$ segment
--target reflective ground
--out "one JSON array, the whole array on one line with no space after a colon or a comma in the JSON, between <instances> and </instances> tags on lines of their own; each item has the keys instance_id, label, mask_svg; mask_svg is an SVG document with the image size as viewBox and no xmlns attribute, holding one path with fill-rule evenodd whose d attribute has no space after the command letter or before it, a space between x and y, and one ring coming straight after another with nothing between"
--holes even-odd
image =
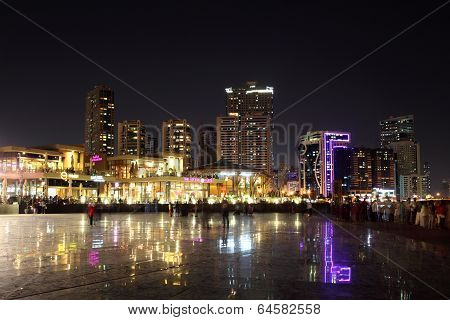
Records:
<instances>
[{"instance_id":1,"label":"reflective ground","mask_svg":"<svg viewBox=\"0 0 450 320\"><path fill-rule=\"evenodd\" d=\"M221 215L170 218L167 214L104 214L94 227L89 226L85 215L77 214L66 215L0 216L0 299L32 299L437 299L450 295L450 258L448 245L421 242L381 231L374 231L363 225L343 225L350 233L318 216L275 214L257 214L252 217L232 216L229 230L221 228Z\"/></svg>"}]
</instances>

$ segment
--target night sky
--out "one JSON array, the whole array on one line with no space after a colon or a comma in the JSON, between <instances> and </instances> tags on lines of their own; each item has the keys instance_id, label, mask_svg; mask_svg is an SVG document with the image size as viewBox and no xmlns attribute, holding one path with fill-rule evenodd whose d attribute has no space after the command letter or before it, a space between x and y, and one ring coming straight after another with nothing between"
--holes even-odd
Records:
<instances>
[{"instance_id":1,"label":"night sky","mask_svg":"<svg viewBox=\"0 0 450 320\"><path fill-rule=\"evenodd\" d=\"M185 117L194 125L214 122L217 115L224 114L224 88L253 80L275 88L274 110L276 114L440 5L445 1L378 1L272 1L117 1L13 1L8 3L179 117ZM353 145L378 146L378 121L393 115L415 114L416 119L416 134L422 150L422 159L432 163L433 190L437 192L442 178L449 178L450 42L450 3L415 27L277 119L282 124L312 123L313 129L345 130L352 133ZM170 116L5 6L0 2L0 145L39 145L53 143L78 144L83 142L84 101L86 92L96 84L106 83L115 89L117 110L116 120L141 119L150 124L158 125Z\"/></svg>"}]
</instances>

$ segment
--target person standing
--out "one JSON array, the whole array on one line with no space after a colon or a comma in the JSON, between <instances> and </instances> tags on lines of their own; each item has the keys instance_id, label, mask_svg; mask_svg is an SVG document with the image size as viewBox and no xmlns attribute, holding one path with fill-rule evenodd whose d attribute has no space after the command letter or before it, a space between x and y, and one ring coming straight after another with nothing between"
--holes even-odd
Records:
<instances>
[{"instance_id":1,"label":"person standing","mask_svg":"<svg viewBox=\"0 0 450 320\"><path fill-rule=\"evenodd\" d=\"M171 203L169 201L168 205L168 209L169 215L171 218L173 215L173 207Z\"/></svg>"},{"instance_id":2,"label":"person standing","mask_svg":"<svg viewBox=\"0 0 450 320\"><path fill-rule=\"evenodd\" d=\"M443 228L445 224L445 220L447 211L447 208L443 201L438 201L437 205L435 207L435 212L437 220L437 225L439 228Z\"/></svg>"},{"instance_id":3,"label":"person standing","mask_svg":"<svg viewBox=\"0 0 450 320\"><path fill-rule=\"evenodd\" d=\"M411 224L415 224L416 218L416 216L420 208L419 209L419 204L417 202L416 198L414 198L411 204L411 217L410 222Z\"/></svg>"},{"instance_id":4,"label":"person standing","mask_svg":"<svg viewBox=\"0 0 450 320\"><path fill-rule=\"evenodd\" d=\"M383 206L383 204L381 200L377 198L376 203L377 222L382 222Z\"/></svg>"},{"instance_id":5,"label":"person standing","mask_svg":"<svg viewBox=\"0 0 450 320\"><path fill-rule=\"evenodd\" d=\"M88 215L90 222L90 226L93 226L94 222L95 209L94 204L90 203L89 202L88 209Z\"/></svg>"},{"instance_id":6,"label":"person standing","mask_svg":"<svg viewBox=\"0 0 450 320\"><path fill-rule=\"evenodd\" d=\"M229 209L228 204L226 200L225 199L222 203L222 212L223 224L223 228L227 227L228 229L229 227Z\"/></svg>"}]
</instances>

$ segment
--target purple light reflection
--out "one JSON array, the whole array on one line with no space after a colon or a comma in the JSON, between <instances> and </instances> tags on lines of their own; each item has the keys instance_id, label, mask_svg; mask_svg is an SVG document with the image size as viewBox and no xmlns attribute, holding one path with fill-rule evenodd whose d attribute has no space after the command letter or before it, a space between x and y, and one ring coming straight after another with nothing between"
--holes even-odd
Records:
<instances>
[{"instance_id":1,"label":"purple light reflection","mask_svg":"<svg viewBox=\"0 0 450 320\"><path fill-rule=\"evenodd\" d=\"M329 222L325 222L324 247L324 283L351 283L351 267L338 265L334 265L333 256L333 225Z\"/></svg>"},{"instance_id":2,"label":"purple light reflection","mask_svg":"<svg viewBox=\"0 0 450 320\"><path fill-rule=\"evenodd\" d=\"M89 252L88 261L90 266L95 267L100 264L99 252L96 250L92 250Z\"/></svg>"}]
</instances>

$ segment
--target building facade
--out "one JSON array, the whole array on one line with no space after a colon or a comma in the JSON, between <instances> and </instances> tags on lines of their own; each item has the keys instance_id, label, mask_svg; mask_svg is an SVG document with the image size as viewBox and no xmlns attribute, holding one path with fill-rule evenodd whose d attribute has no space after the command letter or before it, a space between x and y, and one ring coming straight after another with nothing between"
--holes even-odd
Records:
<instances>
[{"instance_id":1,"label":"building facade","mask_svg":"<svg viewBox=\"0 0 450 320\"><path fill-rule=\"evenodd\" d=\"M430 162L425 161L423 167L423 174L425 178L425 191L427 195L431 195L432 191L431 184L431 166Z\"/></svg>"},{"instance_id":2,"label":"building facade","mask_svg":"<svg viewBox=\"0 0 450 320\"><path fill-rule=\"evenodd\" d=\"M85 148L87 155L100 155L113 156L115 148L115 129L114 124L115 114L114 91L110 88L104 85L100 85L89 91L86 97L85 118L85 128L84 132Z\"/></svg>"},{"instance_id":3,"label":"building facade","mask_svg":"<svg viewBox=\"0 0 450 320\"><path fill-rule=\"evenodd\" d=\"M217 136L216 127L212 125L204 125L199 128L198 133L198 148L199 146L198 154L198 166L202 167L206 165L211 164L217 161L217 149L216 151L217 143Z\"/></svg>"},{"instance_id":4,"label":"building facade","mask_svg":"<svg viewBox=\"0 0 450 320\"><path fill-rule=\"evenodd\" d=\"M372 169L372 152L370 149L359 147L361 148L353 148L351 159L351 179L350 192L354 194L359 194L359 195L372 193L373 184L372 177L373 174Z\"/></svg>"},{"instance_id":5,"label":"building facade","mask_svg":"<svg viewBox=\"0 0 450 320\"><path fill-rule=\"evenodd\" d=\"M398 176L403 175L417 174L421 174L420 165L421 162L420 157L420 144L415 142L409 141L397 141L389 144L389 148L392 149L395 155L396 163L396 167Z\"/></svg>"},{"instance_id":6,"label":"building facade","mask_svg":"<svg viewBox=\"0 0 450 320\"><path fill-rule=\"evenodd\" d=\"M299 161L300 175L300 181L301 193L308 194L312 193L316 196L321 195L325 197L331 197L333 194L335 174L335 164L334 159L335 153L335 149L340 148L346 148L350 142L350 133L320 131L312 131L300 137L299 151L300 157Z\"/></svg>"},{"instance_id":7,"label":"building facade","mask_svg":"<svg viewBox=\"0 0 450 320\"><path fill-rule=\"evenodd\" d=\"M230 115L226 116L217 117L216 121L217 135L217 160L222 159L226 161L235 165L239 165L240 160L239 153L239 140L240 136L239 123L239 117L236 115Z\"/></svg>"},{"instance_id":8,"label":"building facade","mask_svg":"<svg viewBox=\"0 0 450 320\"><path fill-rule=\"evenodd\" d=\"M269 116L261 115L252 115L248 114L241 117L240 120L239 150L240 164L247 167L266 172L268 174L272 174L272 148L271 125Z\"/></svg>"},{"instance_id":9,"label":"building facade","mask_svg":"<svg viewBox=\"0 0 450 320\"><path fill-rule=\"evenodd\" d=\"M272 175L273 161L272 135L273 99L273 87L259 87L256 82L247 82L244 87L236 88L226 88L226 108L227 116L217 117L217 159L223 159L233 164L242 165L254 169L263 171L268 175Z\"/></svg>"},{"instance_id":10,"label":"building facade","mask_svg":"<svg viewBox=\"0 0 450 320\"><path fill-rule=\"evenodd\" d=\"M187 120L183 119L172 119L163 122L162 127L162 146L163 156L166 154L174 154L181 155L184 160L184 169L187 170L191 169L193 165L192 156L192 129Z\"/></svg>"},{"instance_id":11,"label":"building facade","mask_svg":"<svg viewBox=\"0 0 450 320\"><path fill-rule=\"evenodd\" d=\"M412 174L410 175L400 175L399 181L400 199L403 200L410 198L425 198L426 194L425 189L425 185L426 181L424 175Z\"/></svg>"},{"instance_id":12,"label":"building facade","mask_svg":"<svg viewBox=\"0 0 450 320\"><path fill-rule=\"evenodd\" d=\"M241 115L252 114L256 114L268 116L272 121L273 113L273 87L268 86L264 87L258 86L256 81L247 81L244 87L237 87L239 88L231 87L225 89L226 95L226 110L227 114L236 114Z\"/></svg>"},{"instance_id":13,"label":"building facade","mask_svg":"<svg viewBox=\"0 0 450 320\"><path fill-rule=\"evenodd\" d=\"M395 158L393 150L382 148L372 150L372 188L382 190L392 190L392 191L396 189L396 183Z\"/></svg>"},{"instance_id":14,"label":"building facade","mask_svg":"<svg viewBox=\"0 0 450 320\"><path fill-rule=\"evenodd\" d=\"M83 146L73 146L57 144L39 147L24 147L10 146L0 147L0 184L1 198L4 203L8 198L31 197L56 197L64 198L97 197L97 186L91 175L87 173L87 167L85 161L85 152Z\"/></svg>"},{"instance_id":15,"label":"building facade","mask_svg":"<svg viewBox=\"0 0 450 320\"><path fill-rule=\"evenodd\" d=\"M127 120L118 123L118 155L132 155L145 156L149 155L149 151L147 149L147 136L145 128L140 120Z\"/></svg>"},{"instance_id":16,"label":"building facade","mask_svg":"<svg viewBox=\"0 0 450 320\"><path fill-rule=\"evenodd\" d=\"M390 143L401 141L408 141L415 142L414 115L407 115L405 116L395 117L391 117L388 119L380 121L380 144L382 148L388 148Z\"/></svg>"}]
</instances>

